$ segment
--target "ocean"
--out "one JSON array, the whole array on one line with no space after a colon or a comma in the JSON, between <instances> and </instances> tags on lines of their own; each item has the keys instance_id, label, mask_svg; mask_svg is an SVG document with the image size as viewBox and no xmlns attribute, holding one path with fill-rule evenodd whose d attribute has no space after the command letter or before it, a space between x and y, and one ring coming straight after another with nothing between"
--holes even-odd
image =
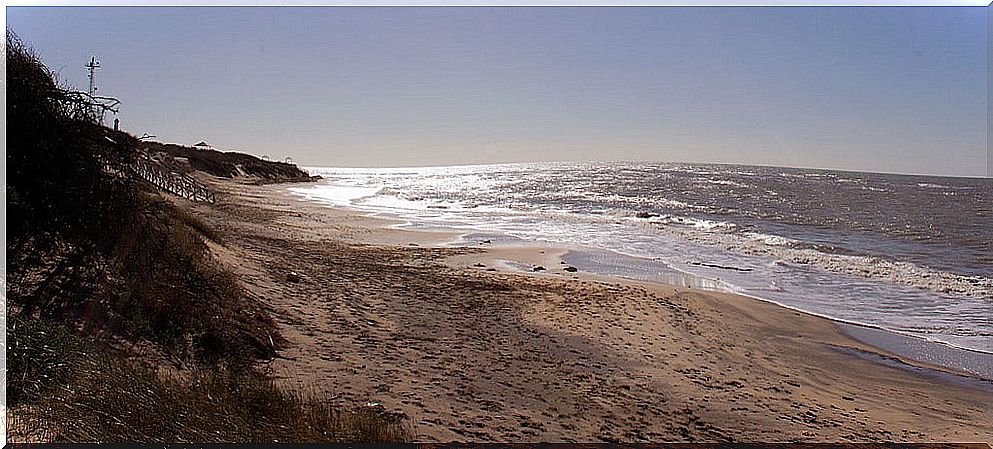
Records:
<instances>
[{"instance_id":1,"label":"ocean","mask_svg":"<svg viewBox=\"0 0 993 449\"><path fill-rule=\"evenodd\" d=\"M317 184L291 189L306 199L401 220L401 227L459 229L464 237L453 244L477 245L483 237L496 243L559 245L574 249L566 260L585 270L690 287L739 293L851 324L864 325L972 351L993 352L993 180L751 166L627 162L543 163L386 169L310 168L310 172L326 178Z\"/></svg>"}]
</instances>

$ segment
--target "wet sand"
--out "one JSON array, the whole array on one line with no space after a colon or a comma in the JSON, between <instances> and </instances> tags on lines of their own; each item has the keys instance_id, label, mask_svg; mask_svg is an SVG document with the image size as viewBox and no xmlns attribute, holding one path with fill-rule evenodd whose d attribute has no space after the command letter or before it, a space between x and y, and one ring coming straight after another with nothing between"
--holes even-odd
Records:
<instances>
[{"instance_id":1,"label":"wet sand","mask_svg":"<svg viewBox=\"0 0 993 449\"><path fill-rule=\"evenodd\" d=\"M422 441L991 441L993 433L993 389L946 381L872 357L894 360L893 356L844 335L834 322L745 297L670 287L563 271L563 250L551 248L440 247L453 236L447 233L400 231L384 227L387 222L297 200L286 193L286 186L252 186L217 181L218 205L192 205L194 212L222 233L222 244L210 245L223 264L238 274L245 287L272 310L288 343L271 368L284 385L326 392L346 407L373 401L410 416ZM543 272L523 275L506 262L547 267Z\"/></svg>"}]
</instances>

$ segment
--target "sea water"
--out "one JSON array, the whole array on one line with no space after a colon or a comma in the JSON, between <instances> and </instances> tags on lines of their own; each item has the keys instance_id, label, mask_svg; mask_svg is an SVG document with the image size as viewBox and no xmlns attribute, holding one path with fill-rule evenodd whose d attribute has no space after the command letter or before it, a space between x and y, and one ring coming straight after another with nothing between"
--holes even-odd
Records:
<instances>
[{"instance_id":1,"label":"sea water","mask_svg":"<svg viewBox=\"0 0 993 449\"><path fill-rule=\"evenodd\" d=\"M993 353L993 183L990 179L901 175L751 166L619 162L546 163L382 169L310 168L310 172L326 178L317 184L291 189L309 200L401 219L407 228L440 227L462 229L466 236L488 234L536 244L552 244L574 248L570 263L600 273L738 293L848 323L864 325L980 353ZM989 354L979 354L980 365L989 363ZM993 367L980 367L973 370L993 372Z\"/></svg>"}]
</instances>

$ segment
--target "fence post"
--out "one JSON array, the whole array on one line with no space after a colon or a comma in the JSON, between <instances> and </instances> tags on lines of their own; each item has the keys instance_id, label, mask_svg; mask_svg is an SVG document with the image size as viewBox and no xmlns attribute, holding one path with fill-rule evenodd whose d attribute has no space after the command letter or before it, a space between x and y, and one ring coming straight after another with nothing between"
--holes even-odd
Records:
<instances>
[{"instance_id":1,"label":"fence post","mask_svg":"<svg viewBox=\"0 0 993 449\"><path fill-rule=\"evenodd\" d=\"M133 162L129 168L134 173L160 189L172 194L194 201L214 203L216 199L215 195L207 187L202 185L189 175L169 171L148 161L139 159Z\"/></svg>"}]
</instances>

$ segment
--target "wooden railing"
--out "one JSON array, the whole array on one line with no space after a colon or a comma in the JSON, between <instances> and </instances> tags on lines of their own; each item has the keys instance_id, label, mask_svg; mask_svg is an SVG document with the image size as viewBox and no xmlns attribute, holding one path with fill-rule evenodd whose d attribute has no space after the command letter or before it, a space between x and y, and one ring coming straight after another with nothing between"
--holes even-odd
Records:
<instances>
[{"instance_id":1,"label":"wooden railing","mask_svg":"<svg viewBox=\"0 0 993 449\"><path fill-rule=\"evenodd\" d=\"M164 191L197 202L215 203L215 193L188 175L171 171L149 159L143 158L137 158L128 166L128 170Z\"/></svg>"}]
</instances>

